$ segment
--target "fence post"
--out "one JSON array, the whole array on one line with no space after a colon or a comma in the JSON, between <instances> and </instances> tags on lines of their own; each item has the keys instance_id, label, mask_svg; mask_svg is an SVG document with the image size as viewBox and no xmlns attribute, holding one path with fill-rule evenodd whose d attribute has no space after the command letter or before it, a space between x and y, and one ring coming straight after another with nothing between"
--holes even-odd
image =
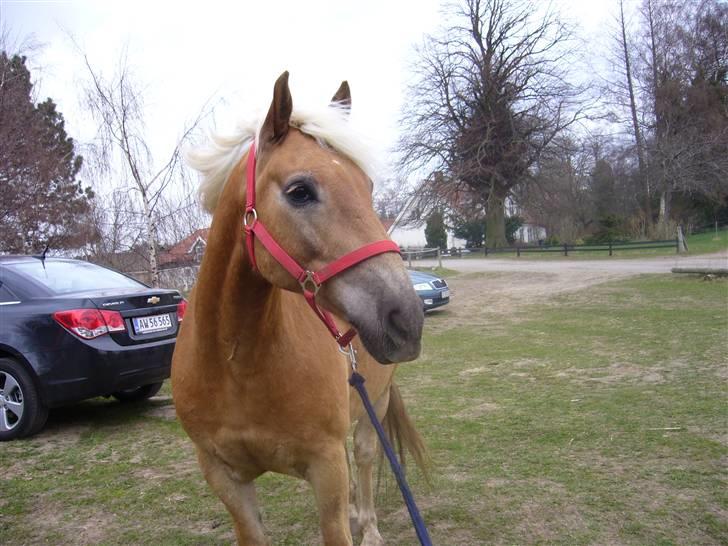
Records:
<instances>
[{"instance_id":1,"label":"fence post","mask_svg":"<svg viewBox=\"0 0 728 546\"><path fill-rule=\"evenodd\" d=\"M609 244L609 255L610 257L613 256L612 247L612 242L610 239Z\"/></svg>"},{"instance_id":2,"label":"fence post","mask_svg":"<svg viewBox=\"0 0 728 546\"><path fill-rule=\"evenodd\" d=\"M413 253L409 252L407 254L408 264L408 266L411 270L412 266L412 262L411 260L412 254Z\"/></svg>"},{"instance_id":3,"label":"fence post","mask_svg":"<svg viewBox=\"0 0 728 546\"><path fill-rule=\"evenodd\" d=\"M681 225L678 225L677 229L676 248L676 252L679 253L683 252L687 252L687 245L685 241Z\"/></svg>"},{"instance_id":4,"label":"fence post","mask_svg":"<svg viewBox=\"0 0 728 546\"><path fill-rule=\"evenodd\" d=\"M488 250L487 246L484 246L484 249L485 257L489 256L488 255Z\"/></svg>"},{"instance_id":5,"label":"fence post","mask_svg":"<svg viewBox=\"0 0 728 546\"><path fill-rule=\"evenodd\" d=\"M438 266L441 270L442 268L442 264L441 251L439 247L438 246L437 253Z\"/></svg>"},{"instance_id":6,"label":"fence post","mask_svg":"<svg viewBox=\"0 0 728 546\"><path fill-rule=\"evenodd\" d=\"M520 257L520 247L518 246L516 246L517 253L517 257Z\"/></svg>"},{"instance_id":7,"label":"fence post","mask_svg":"<svg viewBox=\"0 0 728 546\"><path fill-rule=\"evenodd\" d=\"M566 243L564 243L564 255L567 256L568 256L568 244Z\"/></svg>"}]
</instances>

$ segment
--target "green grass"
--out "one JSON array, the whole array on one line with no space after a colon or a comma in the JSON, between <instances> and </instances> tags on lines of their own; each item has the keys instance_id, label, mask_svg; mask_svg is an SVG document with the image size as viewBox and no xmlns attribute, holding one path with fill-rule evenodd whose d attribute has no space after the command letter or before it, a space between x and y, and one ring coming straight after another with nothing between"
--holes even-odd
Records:
<instances>
[{"instance_id":1,"label":"green grass","mask_svg":"<svg viewBox=\"0 0 728 546\"><path fill-rule=\"evenodd\" d=\"M561 298L544 309L529 308L510 318L511 327L493 336L463 328L445 331L429 338L422 369L403 368L401 383L412 386L409 394L417 400L438 400L426 411L417 406L417 420L434 429L435 446L445 473L438 488L448 489L448 476L466 475L470 495L488 507L474 522L472 543L540 543L719 544L728 539L725 514L728 503L724 469L728 417L726 394L728 282L710 283L664 277L647 277ZM448 494L446 504L460 507L467 497ZM535 524L524 529L524 515Z\"/></svg>"},{"instance_id":2,"label":"green grass","mask_svg":"<svg viewBox=\"0 0 728 546\"><path fill-rule=\"evenodd\" d=\"M717 252L728 248L728 229L723 229L716 232L714 231L693 235L687 238L688 248L690 254L704 254Z\"/></svg>"},{"instance_id":3,"label":"green grass","mask_svg":"<svg viewBox=\"0 0 728 546\"><path fill-rule=\"evenodd\" d=\"M498 314L484 304L480 327L456 326L457 298L448 307L427 317L423 354L418 362L400 366L398 380L413 418L429 445L435 462L433 486L428 487L417 472L410 472L411 484L436 545L515 544L728 544L728 488L726 471L728 427L728 282L666 276L647 276L603 285ZM221 503L210 493L196 466L192 447L174 417L170 399L164 396L143 405L123 405L100 399L53 412L47 430L33 439L0 445L0 541L9 544L227 544L233 541L231 522ZM259 497L273 544L319 544L317 518L310 489L304 482L270 474L259 480ZM381 485L378 497L380 529L388 544L412 545L416 540L392 479ZM469 294L481 298L487 303L488 294Z\"/></svg>"},{"instance_id":4,"label":"green grass","mask_svg":"<svg viewBox=\"0 0 728 546\"><path fill-rule=\"evenodd\" d=\"M415 266L410 269L431 274L440 277L452 277L457 275L461 272L443 267L433 267Z\"/></svg>"}]
</instances>

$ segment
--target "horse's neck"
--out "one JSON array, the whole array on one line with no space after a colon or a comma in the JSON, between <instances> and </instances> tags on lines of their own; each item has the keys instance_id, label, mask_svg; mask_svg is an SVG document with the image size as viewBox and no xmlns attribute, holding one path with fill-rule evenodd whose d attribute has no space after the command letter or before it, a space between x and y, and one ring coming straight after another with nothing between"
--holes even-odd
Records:
<instances>
[{"instance_id":1,"label":"horse's neck","mask_svg":"<svg viewBox=\"0 0 728 546\"><path fill-rule=\"evenodd\" d=\"M205 354L221 357L230 362L250 360L259 343L276 335L281 313L280 290L273 287L253 270L244 250L242 222L242 212L238 204L240 200L231 196L221 200L211 227L207 248L201 265L195 292L195 318L198 341L204 346Z\"/></svg>"},{"instance_id":2,"label":"horse's neck","mask_svg":"<svg viewBox=\"0 0 728 546\"><path fill-rule=\"evenodd\" d=\"M248 348L252 348L256 340L266 337L275 326L273 322L277 313L279 298L278 291L252 271L248 261L243 258L239 252L231 252L221 260L222 256L205 256L205 262L201 268L197 285L195 290L196 324L199 334L203 339L220 343L224 346L230 345L231 356ZM209 244L207 252L214 252L213 248ZM236 246L243 246L239 240Z\"/></svg>"}]
</instances>

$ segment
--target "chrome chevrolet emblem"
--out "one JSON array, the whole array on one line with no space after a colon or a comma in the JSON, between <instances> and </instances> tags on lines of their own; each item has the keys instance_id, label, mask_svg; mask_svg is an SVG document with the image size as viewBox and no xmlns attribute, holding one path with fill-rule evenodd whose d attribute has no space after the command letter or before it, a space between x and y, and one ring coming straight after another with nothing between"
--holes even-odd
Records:
<instances>
[{"instance_id":1,"label":"chrome chevrolet emblem","mask_svg":"<svg viewBox=\"0 0 728 546\"><path fill-rule=\"evenodd\" d=\"M147 299L147 303L154 304L156 304L160 302L160 298L156 296L153 296Z\"/></svg>"}]
</instances>

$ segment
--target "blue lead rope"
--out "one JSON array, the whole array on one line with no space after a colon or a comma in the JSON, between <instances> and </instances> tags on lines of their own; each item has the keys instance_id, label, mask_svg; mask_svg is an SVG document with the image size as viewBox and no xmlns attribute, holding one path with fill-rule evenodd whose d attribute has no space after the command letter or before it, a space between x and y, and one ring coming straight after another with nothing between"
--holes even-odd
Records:
<instances>
[{"instance_id":1,"label":"blue lead rope","mask_svg":"<svg viewBox=\"0 0 728 546\"><path fill-rule=\"evenodd\" d=\"M417 507L413 496L405 478L404 473L377 417L370 401L366 390L364 386L365 378L354 370L349 380L350 385L356 389L360 396L371 421L376 431L400 489L408 510L421 546L431 546L432 544L426 527Z\"/></svg>"}]
</instances>

